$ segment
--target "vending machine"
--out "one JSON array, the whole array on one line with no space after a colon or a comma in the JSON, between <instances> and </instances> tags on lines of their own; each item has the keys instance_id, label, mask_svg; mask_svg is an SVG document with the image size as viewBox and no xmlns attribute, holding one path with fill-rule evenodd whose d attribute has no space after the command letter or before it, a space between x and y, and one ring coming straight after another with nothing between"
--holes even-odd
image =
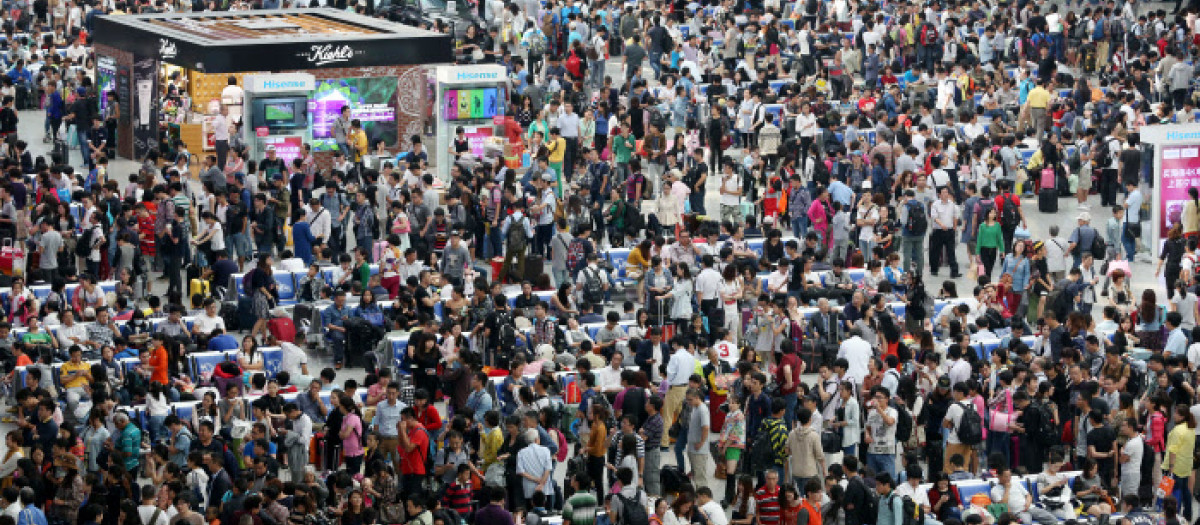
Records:
<instances>
[{"instance_id":1,"label":"vending machine","mask_svg":"<svg viewBox=\"0 0 1200 525\"><path fill-rule=\"evenodd\" d=\"M269 146L274 148L277 157L283 159L285 163L290 163L292 159L303 156L303 145L311 140L311 127L309 113L309 98L315 87L315 79L312 74L298 73L251 75L245 78L243 113L243 127L244 141L251 159L264 159Z\"/></svg>"}]
</instances>

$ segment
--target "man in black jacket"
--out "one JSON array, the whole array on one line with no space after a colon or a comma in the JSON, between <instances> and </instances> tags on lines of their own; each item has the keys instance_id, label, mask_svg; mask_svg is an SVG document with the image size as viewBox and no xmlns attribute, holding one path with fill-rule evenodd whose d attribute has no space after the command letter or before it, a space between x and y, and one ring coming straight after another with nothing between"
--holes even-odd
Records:
<instances>
[{"instance_id":1,"label":"man in black jacket","mask_svg":"<svg viewBox=\"0 0 1200 525\"><path fill-rule=\"evenodd\" d=\"M843 466L848 482L843 501L843 507L845 514L845 524L865 524L863 512L872 496L870 490L858 472L858 457L850 456L843 459Z\"/></svg>"},{"instance_id":2,"label":"man in black jacket","mask_svg":"<svg viewBox=\"0 0 1200 525\"><path fill-rule=\"evenodd\" d=\"M926 457L929 462L929 472L939 472L943 470L943 460L941 432L942 423L952 402L950 389L951 383L948 376L944 375L938 379L934 389L927 395L925 407L920 418L926 429Z\"/></svg>"},{"instance_id":3,"label":"man in black jacket","mask_svg":"<svg viewBox=\"0 0 1200 525\"><path fill-rule=\"evenodd\" d=\"M653 352L656 345L660 348L660 356L667 359L671 354L671 349L666 343L662 341L662 335L661 328L655 327L650 329L647 335L648 339L641 342L637 349L634 359L634 361L648 377L652 377L653 368L659 363L653 356Z\"/></svg>"}]
</instances>

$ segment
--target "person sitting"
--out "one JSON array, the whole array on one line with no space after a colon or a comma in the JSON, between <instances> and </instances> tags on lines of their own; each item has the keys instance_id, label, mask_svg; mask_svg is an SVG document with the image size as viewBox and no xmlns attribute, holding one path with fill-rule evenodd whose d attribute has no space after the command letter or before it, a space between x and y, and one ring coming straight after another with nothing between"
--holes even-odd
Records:
<instances>
[{"instance_id":1,"label":"person sitting","mask_svg":"<svg viewBox=\"0 0 1200 525\"><path fill-rule=\"evenodd\" d=\"M215 331L219 330L223 332L227 329L225 325L224 320L219 314L219 303L211 297L203 300L201 313L195 317L192 330L192 335L198 344L202 344L210 339Z\"/></svg>"},{"instance_id":2,"label":"person sitting","mask_svg":"<svg viewBox=\"0 0 1200 525\"><path fill-rule=\"evenodd\" d=\"M216 328L210 334L207 341L207 349L210 351L230 351L237 350L239 346L238 340L234 337L224 332L223 328Z\"/></svg>"}]
</instances>

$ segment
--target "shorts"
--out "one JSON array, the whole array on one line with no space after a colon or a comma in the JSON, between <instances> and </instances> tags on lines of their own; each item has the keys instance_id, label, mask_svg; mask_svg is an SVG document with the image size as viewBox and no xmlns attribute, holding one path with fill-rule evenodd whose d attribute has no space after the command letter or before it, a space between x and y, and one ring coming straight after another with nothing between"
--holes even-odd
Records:
<instances>
[{"instance_id":1,"label":"shorts","mask_svg":"<svg viewBox=\"0 0 1200 525\"><path fill-rule=\"evenodd\" d=\"M725 459L728 461L739 461L743 451L741 448L733 448L731 447L726 449L725 454Z\"/></svg>"},{"instance_id":2,"label":"shorts","mask_svg":"<svg viewBox=\"0 0 1200 525\"><path fill-rule=\"evenodd\" d=\"M240 257L249 259L253 257L248 236L245 233L231 234L227 239L226 248L228 255L232 258Z\"/></svg>"}]
</instances>

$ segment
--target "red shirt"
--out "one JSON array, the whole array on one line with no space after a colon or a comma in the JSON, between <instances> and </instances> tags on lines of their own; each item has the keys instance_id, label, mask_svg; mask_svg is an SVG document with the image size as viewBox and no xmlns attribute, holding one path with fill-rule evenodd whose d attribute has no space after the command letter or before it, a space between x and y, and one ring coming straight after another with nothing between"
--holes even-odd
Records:
<instances>
[{"instance_id":1,"label":"red shirt","mask_svg":"<svg viewBox=\"0 0 1200 525\"><path fill-rule=\"evenodd\" d=\"M410 443L416 446L407 452L402 447L400 451L402 459L400 467L400 471L402 475L426 475L426 458L429 452L429 439L428 434L422 426L418 425L409 428L406 435Z\"/></svg>"},{"instance_id":2,"label":"red shirt","mask_svg":"<svg viewBox=\"0 0 1200 525\"><path fill-rule=\"evenodd\" d=\"M150 381L164 385L168 385L168 375L167 371L168 365L168 357L165 348L160 346L156 349L152 349L150 358L148 363L152 368Z\"/></svg>"},{"instance_id":3,"label":"red shirt","mask_svg":"<svg viewBox=\"0 0 1200 525\"><path fill-rule=\"evenodd\" d=\"M436 408L431 404L426 406L426 409L422 412L418 410L417 417L417 421L425 428L431 432L435 432L441 429L443 425L443 422Z\"/></svg>"},{"instance_id":4,"label":"red shirt","mask_svg":"<svg viewBox=\"0 0 1200 525\"><path fill-rule=\"evenodd\" d=\"M798 388L800 381L800 373L802 364L800 358L793 353L783 355L776 370L776 377L780 390L780 394L794 394ZM788 389L784 387L785 384L784 365L791 365L792 384L792 388Z\"/></svg>"},{"instance_id":5,"label":"red shirt","mask_svg":"<svg viewBox=\"0 0 1200 525\"><path fill-rule=\"evenodd\" d=\"M761 525L776 525L780 524L781 514L780 492L778 484L773 491L768 491L764 485L755 492L756 506L758 516L758 520Z\"/></svg>"},{"instance_id":6,"label":"red shirt","mask_svg":"<svg viewBox=\"0 0 1200 525\"><path fill-rule=\"evenodd\" d=\"M1019 211L1020 207L1020 197L1014 193L1003 193L995 197L995 208L997 212L997 216L999 217L1003 209L1003 204L1005 196L1008 196L1016 206Z\"/></svg>"}]
</instances>

